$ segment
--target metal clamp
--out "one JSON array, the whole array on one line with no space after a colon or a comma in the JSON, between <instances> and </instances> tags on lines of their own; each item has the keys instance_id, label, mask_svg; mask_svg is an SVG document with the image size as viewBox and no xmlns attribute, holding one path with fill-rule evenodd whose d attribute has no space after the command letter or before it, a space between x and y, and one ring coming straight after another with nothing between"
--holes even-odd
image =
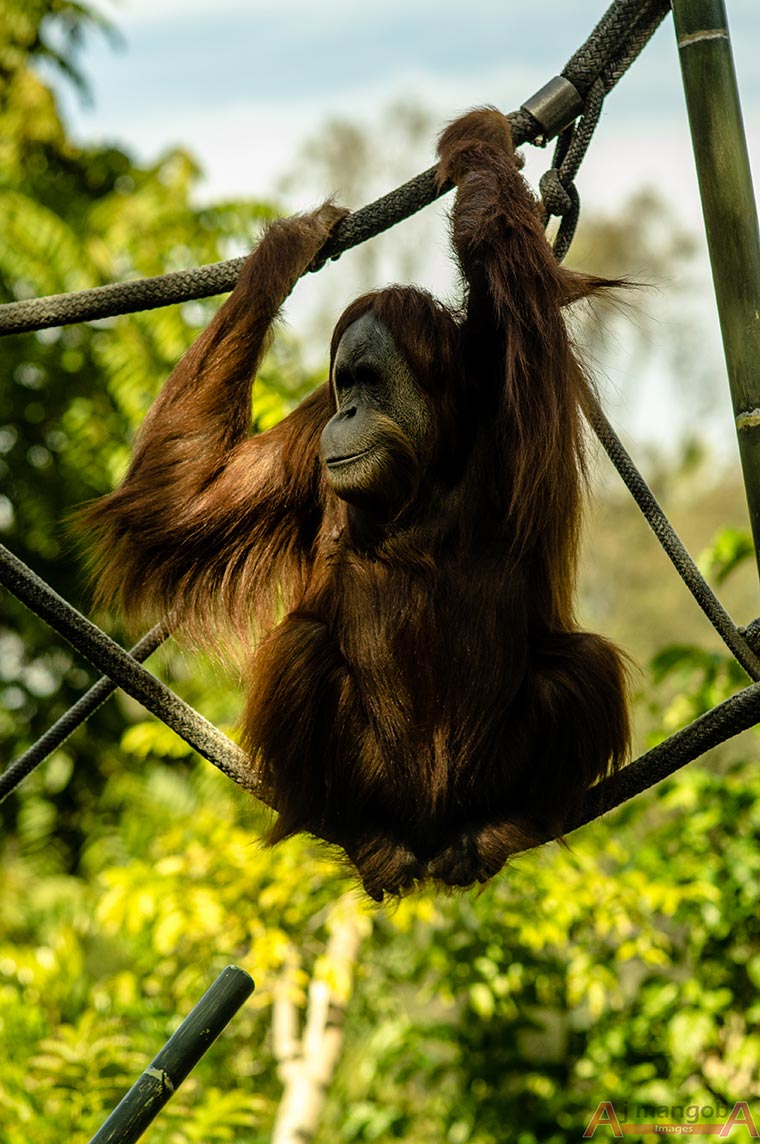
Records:
<instances>
[{"instance_id":1,"label":"metal clamp","mask_svg":"<svg viewBox=\"0 0 760 1144\"><path fill-rule=\"evenodd\" d=\"M561 74L550 79L543 87L522 104L522 109L528 112L537 122L541 128L544 142L557 135L572 123L585 109L584 101L573 84Z\"/></svg>"}]
</instances>

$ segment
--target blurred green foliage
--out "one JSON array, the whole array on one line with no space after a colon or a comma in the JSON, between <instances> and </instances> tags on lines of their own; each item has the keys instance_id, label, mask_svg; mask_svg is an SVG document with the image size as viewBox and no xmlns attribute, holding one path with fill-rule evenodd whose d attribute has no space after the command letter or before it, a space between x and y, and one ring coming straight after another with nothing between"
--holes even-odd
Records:
<instances>
[{"instance_id":1,"label":"blurred green foliage","mask_svg":"<svg viewBox=\"0 0 760 1144\"><path fill-rule=\"evenodd\" d=\"M324 957L328 937L342 910L357 915L365 935L348 1014L344 1053L332 1086L317 1141L409 1140L416 1144L577 1141L598 1102L705 1106L760 1098L760 770L754 760L718 752L559 846L525 855L481 892L451 898L422 895L371 911L326 849L299 837L268 853L258 843L265 812L124 698L107 705L5 803L0 858L0 1118L3 1144L87 1140L225 963L237 962L253 973L258 989L146 1134L152 1144L269 1140L281 1091L271 1047L271 998L297 950L296 999L303 1012L310 980L334 972ZM250 243L272 208L258 204L193 205L197 170L189 154L176 150L144 168L119 149L82 147L69 139L40 66L53 64L78 80L76 47L95 19L87 7L61 0L0 4L0 292L5 299L71 289L217 259ZM70 600L85 602L81 562L66 538L64 518L80 501L109 489L125 463L131 437L157 387L211 310L205 303L0 341L0 528L4 540ZM7 758L27 745L82 691L92 673L39 622L6 596L0 621L0 743ZM655 656L647 683L650 739L660 737L742 686L741 675L716 648L682 641ZM235 722L238 694L218 665L187 660L170 647L159 653L157 671L227 731ZM282 339L266 366L257 406L260 426L278 419L308 386L296 344ZM750 547L737 530L719 533L703 564L718 579L741 576ZM611 506L619 545L616 591L643 572L619 505ZM590 577L584 605L590 616L609 605L611 560L596 530L602 581ZM657 586L647 599L658 640ZM629 595L628 623L642 628Z\"/></svg>"}]
</instances>

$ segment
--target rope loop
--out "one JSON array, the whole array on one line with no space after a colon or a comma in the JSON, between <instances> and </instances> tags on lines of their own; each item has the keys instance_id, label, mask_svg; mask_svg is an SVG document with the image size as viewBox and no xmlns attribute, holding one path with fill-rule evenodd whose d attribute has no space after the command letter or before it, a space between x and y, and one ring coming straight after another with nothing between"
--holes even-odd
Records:
<instances>
[{"instance_id":1,"label":"rope loop","mask_svg":"<svg viewBox=\"0 0 760 1144\"><path fill-rule=\"evenodd\" d=\"M567 128L558 137L552 166L542 177L539 183L541 192L545 227L552 216L560 217L562 221L553 245L554 254L560 262L565 258L573 239L580 213L580 199L574 181L589 146L600 117L607 89L604 79L598 77L591 86L587 94L584 114L578 121Z\"/></svg>"},{"instance_id":2,"label":"rope loop","mask_svg":"<svg viewBox=\"0 0 760 1144\"><path fill-rule=\"evenodd\" d=\"M142 666L142 661L168 634L163 625L147 635L130 653L119 647L0 544L0 586L4 586L105 673L102 679L1 777L0 802L119 685L231 779L264 801L268 798L241 750ZM601 113L604 98L636 58L670 8L669 0L614 0L587 41L569 61L562 74L584 102L584 114L559 134L552 165L539 182L545 214L562 219L553 249L561 261L570 245L581 205L574 181ZM0 336L158 307L227 291L235 285L243 258L185 272L0 306ZM567 831L603 814L671 774L687 762L757 722L760 717L760 684L755 683L716 707L590 791ZM752 679L760 679L760 619L739 630L707 585L598 406L586 411L590 423L670 559L711 623ZM434 200L447 188L438 185L434 167L342 221L320 263L382 232ZM544 102L535 100L510 115L514 145L530 141L543 146L547 139L538 135L540 124L529 110L532 102L540 112ZM562 120L556 118L550 125L553 131Z\"/></svg>"},{"instance_id":3,"label":"rope loop","mask_svg":"<svg viewBox=\"0 0 760 1144\"><path fill-rule=\"evenodd\" d=\"M540 177L539 184L543 206L548 217L555 216L562 217L569 214L573 210L574 202L570 189L563 185L560 172L556 167L551 167ZM571 183L571 189L575 189Z\"/></svg>"},{"instance_id":4,"label":"rope loop","mask_svg":"<svg viewBox=\"0 0 760 1144\"><path fill-rule=\"evenodd\" d=\"M572 182L566 189L568 197L571 203L571 209L561 217L560 227L553 243L553 252L558 261L562 262L568 252L574 237L580 213L580 197L575 186Z\"/></svg>"}]
</instances>

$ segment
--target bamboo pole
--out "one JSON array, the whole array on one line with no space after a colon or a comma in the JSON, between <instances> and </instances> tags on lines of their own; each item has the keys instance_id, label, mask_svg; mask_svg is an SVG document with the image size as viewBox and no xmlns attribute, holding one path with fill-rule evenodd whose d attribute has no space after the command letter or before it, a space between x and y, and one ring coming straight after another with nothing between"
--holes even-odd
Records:
<instances>
[{"instance_id":1,"label":"bamboo pole","mask_svg":"<svg viewBox=\"0 0 760 1144\"><path fill-rule=\"evenodd\" d=\"M254 989L254 982L244 969L232 965L226 967L198 1002L140 1077L126 1094L91 1140L89 1144L134 1144L219 1035Z\"/></svg>"},{"instance_id":2,"label":"bamboo pole","mask_svg":"<svg viewBox=\"0 0 760 1144\"><path fill-rule=\"evenodd\" d=\"M724 0L672 0L675 28L722 335L755 550L760 570L760 235Z\"/></svg>"}]
</instances>

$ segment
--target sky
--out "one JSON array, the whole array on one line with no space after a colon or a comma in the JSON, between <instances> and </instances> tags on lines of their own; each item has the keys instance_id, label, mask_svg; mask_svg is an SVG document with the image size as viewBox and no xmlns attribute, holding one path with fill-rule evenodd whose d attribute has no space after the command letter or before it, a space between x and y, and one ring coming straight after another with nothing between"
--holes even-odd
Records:
<instances>
[{"instance_id":1,"label":"sky","mask_svg":"<svg viewBox=\"0 0 760 1144\"><path fill-rule=\"evenodd\" d=\"M288 167L299 145L329 116L369 118L398 97L416 101L440 115L441 124L472 105L490 103L511 110L562 67L608 5L601 0L533 0L532 4L489 0L368 0L276 0L97 0L122 34L123 45L116 49L103 36L90 35L81 60L93 88L94 106L88 109L69 97L66 102L74 127L83 137L118 140L150 159L175 142L189 147L202 159L210 195L263 194L271 189L274 174ZM590 201L613 202L637 182L657 182L674 201L698 207L673 27L668 17L638 61L608 99L604 117L582 175L581 190ZM754 164L760 163L760 8L757 0L728 0L735 59ZM420 156L420 170L432 160L432 139L429 154Z\"/></svg>"},{"instance_id":2,"label":"sky","mask_svg":"<svg viewBox=\"0 0 760 1144\"><path fill-rule=\"evenodd\" d=\"M83 105L74 92L60 89L68 122L79 139L120 144L144 161L153 161L171 146L182 145L196 156L205 172L199 194L209 199L233 197L272 198L279 176L292 169L302 143L334 116L370 123L398 98L427 110L441 126L467 108L488 102L510 111L559 71L606 9L605 0L467 0L364 0L150 0L96 0L121 34L119 47L100 34L90 33L79 60L92 88L93 105ZM667 17L647 48L606 101L603 117L577 182L587 208L613 214L632 192L644 185L653 186L675 207L683 224L702 235L700 207L672 22ZM760 178L760 0L726 0L755 185ZM411 160L407 178L434 162L433 136ZM530 148L526 172L535 179L548 163L549 153ZM719 348L718 322L711 316L705 323L705 342Z\"/></svg>"}]
</instances>

